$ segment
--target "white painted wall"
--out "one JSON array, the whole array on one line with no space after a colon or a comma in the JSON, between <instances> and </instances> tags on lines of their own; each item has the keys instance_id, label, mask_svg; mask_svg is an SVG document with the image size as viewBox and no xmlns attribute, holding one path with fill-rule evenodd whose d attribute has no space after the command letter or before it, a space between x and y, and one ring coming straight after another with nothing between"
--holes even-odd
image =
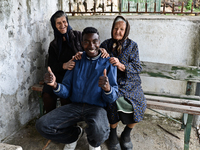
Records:
<instances>
[{"instance_id":1,"label":"white painted wall","mask_svg":"<svg viewBox=\"0 0 200 150\"><path fill-rule=\"evenodd\" d=\"M12 0L1 0L0 3L0 107L1 105L0 114L0 141L9 136L35 116L38 115L39 111L38 101L36 99L36 94L31 91L30 87L35 83L42 79L45 69L45 58L49 44L49 43L53 38L52 30L49 21L51 15L57 10L60 5L58 0Z\"/></svg>"},{"instance_id":2,"label":"white painted wall","mask_svg":"<svg viewBox=\"0 0 200 150\"><path fill-rule=\"evenodd\" d=\"M39 114L39 109L37 97L37 94L31 91L30 87L35 83L42 79L45 71L46 71L46 57L50 41L53 39L53 32L49 20L51 16L60 6L60 0L17 0L1 0L0 3L0 82L0 141L1 141L10 135L37 115ZM191 65L195 63L198 56L199 46L199 23L200 17L179 17L181 16L166 17L153 15L149 16L137 16L135 15L127 17L131 25L130 38L137 42L139 46L140 55L140 59L144 61L148 61ZM113 20L115 16L92 16L82 17L69 17L70 24L74 29L82 31L86 26L93 26L100 30L101 41L111 37L110 32ZM185 87L185 83L174 83L166 81L155 80L151 80L147 78L142 78L143 86L143 90L173 93L184 93Z\"/></svg>"},{"instance_id":3,"label":"white painted wall","mask_svg":"<svg viewBox=\"0 0 200 150\"><path fill-rule=\"evenodd\" d=\"M144 61L149 61L166 63L184 65L194 65L194 51L197 51L199 47L199 21L200 17L198 16L195 17L189 16L190 17L178 16L146 15L141 16L139 15L135 15L131 16L125 16L129 21L131 28L129 38L137 42L139 46L140 54L140 59ZM82 31L85 27L90 26L94 26L100 31L101 41L111 37L111 30L113 19L117 16L81 16L73 17L69 16L69 22L73 29L80 30Z\"/></svg>"}]
</instances>

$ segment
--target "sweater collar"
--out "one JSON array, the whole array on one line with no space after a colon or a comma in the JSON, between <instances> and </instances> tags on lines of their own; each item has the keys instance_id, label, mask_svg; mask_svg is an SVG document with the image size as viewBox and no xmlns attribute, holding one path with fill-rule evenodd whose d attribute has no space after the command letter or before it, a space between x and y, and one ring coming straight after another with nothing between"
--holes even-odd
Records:
<instances>
[{"instance_id":1,"label":"sweater collar","mask_svg":"<svg viewBox=\"0 0 200 150\"><path fill-rule=\"evenodd\" d=\"M96 60L101 56L101 52L95 57L91 58L87 56L86 55L87 59L92 60Z\"/></svg>"}]
</instances>

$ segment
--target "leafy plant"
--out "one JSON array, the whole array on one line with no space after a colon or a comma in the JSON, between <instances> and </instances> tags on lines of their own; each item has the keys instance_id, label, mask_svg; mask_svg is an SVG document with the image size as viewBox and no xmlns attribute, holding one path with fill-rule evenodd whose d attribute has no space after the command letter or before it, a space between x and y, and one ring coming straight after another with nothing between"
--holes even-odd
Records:
<instances>
[{"instance_id":1,"label":"leafy plant","mask_svg":"<svg viewBox=\"0 0 200 150\"><path fill-rule=\"evenodd\" d=\"M193 0L188 0L188 2L186 6L187 11L188 10L191 10L192 6L192 4Z\"/></svg>"}]
</instances>

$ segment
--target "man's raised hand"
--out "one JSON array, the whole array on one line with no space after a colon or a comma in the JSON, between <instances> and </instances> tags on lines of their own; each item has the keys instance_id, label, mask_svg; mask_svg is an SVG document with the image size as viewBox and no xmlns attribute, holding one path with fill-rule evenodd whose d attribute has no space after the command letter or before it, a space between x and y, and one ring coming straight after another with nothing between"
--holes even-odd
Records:
<instances>
[{"instance_id":1,"label":"man's raised hand","mask_svg":"<svg viewBox=\"0 0 200 150\"><path fill-rule=\"evenodd\" d=\"M47 85L51 86L55 89L57 86L56 78L52 71L50 67L48 67L48 71L49 72L45 73L44 77L44 81Z\"/></svg>"},{"instance_id":2,"label":"man's raised hand","mask_svg":"<svg viewBox=\"0 0 200 150\"><path fill-rule=\"evenodd\" d=\"M98 86L102 88L104 91L109 92L110 90L110 86L109 81L107 75L107 71L108 70L104 69L103 74L104 75L99 77L99 81Z\"/></svg>"}]
</instances>

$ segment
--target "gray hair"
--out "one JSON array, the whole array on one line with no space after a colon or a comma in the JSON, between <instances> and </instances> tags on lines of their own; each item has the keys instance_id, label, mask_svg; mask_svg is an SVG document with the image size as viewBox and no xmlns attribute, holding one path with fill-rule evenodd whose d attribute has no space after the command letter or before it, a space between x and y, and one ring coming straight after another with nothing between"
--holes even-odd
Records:
<instances>
[{"instance_id":1,"label":"gray hair","mask_svg":"<svg viewBox=\"0 0 200 150\"><path fill-rule=\"evenodd\" d=\"M54 16L54 20L56 23L56 19L64 16L65 17L66 17L66 13L62 11L57 11Z\"/></svg>"},{"instance_id":2,"label":"gray hair","mask_svg":"<svg viewBox=\"0 0 200 150\"><path fill-rule=\"evenodd\" d=\"M115 22L116 23L120 21L123 21L125 23L127 22L123 19L118 17Z\"/></svg>"}]
</instances>

